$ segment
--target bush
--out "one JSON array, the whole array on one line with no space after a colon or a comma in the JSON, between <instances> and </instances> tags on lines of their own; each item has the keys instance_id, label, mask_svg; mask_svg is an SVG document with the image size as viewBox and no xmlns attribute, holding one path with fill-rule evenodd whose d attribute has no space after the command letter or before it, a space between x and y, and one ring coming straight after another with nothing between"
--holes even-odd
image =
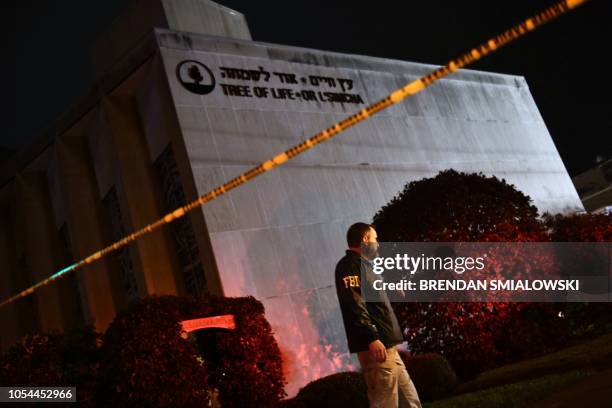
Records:
<instances>
[{"instance_id":1,"label":"bush","mask_svg":"<svg viewBox=\"0 0 612 408\"><path fill-rule=\"evenodd\" d=\"M104 336L104 344L101 351L100 380L97 394L101 404L125 406L209 406L209 390L218 389L222 407L272 406L285 395L280 353L269 324L265 318L263 305L252 297L241 298L153 296L138 301L127 310L116 317ZM236 330L203 330L195 335L196 341L192 342L181 337L179 321L222 314L234 314L236 321Z\"/></svg>"},{"instance_id":2,"label":"bush","mask_svg":"<svg viewBox=\"0 0 612 408\"><path fill-rule=\"evenodd\" d=\"M380 241L393 242L539 242L548 240L545 226L538 217L537 209L532 203L530 198L503 180L478 174L468 174L446 169L434 177L411 182L374 216L373 222ZM559 318L556 306L543 303L472 302L460 303L455 302L423 303L393 303L394 309L413 352L420 353L436 352L447 358L462 379L467 379L486 369L530 355L537 354L567 339L567 323ZM534 316L538 316L539 326L529 319ZM519 267L516 273L523 273ZM543 261L551 261L550 257Z\"/></svg>"},{"instance_id":3,"label":"bush","mask_svg":"<svg viewBox=\"0 0 612 408\"><path fill-rule=\"evenodd\" d=\"M553 215L545 212L543 219L548 231L551 241L558 242L612 242L612 213L604 214L579 214L565 215L559 214Z\"/></svg>"},{"instance_id":4,"label":"bush","mask_svg":"<svg viewBox=\"0 0 612 408\"><path fill-rule=\"evenodd\" d=\"M357 408L361 407L366 408L368 407L367 387L363 375L359 372L341 372L324 377L311 382L301 389L293 400L284 401L281 407L286 408L316 407L327 408L346 407Z\"/></svg>"},{"instance_id":5,"label":"bush","mask_svg":"<svg viewBox=\"0 0 612 408\"><path fill-rule=\"evenodd\" d=\"M411 182L395 197L375 214L373 222L378 234L379 241L392 242L410 242L433 241L445 242L512 241L546 241L545 229L538 218L537 208L533 205L530 198L505 181L475 173L468 174L450 169L440 172L434 177Z\"/></svg>"},{"instance_id":6,"label":"bush","mask_svg":"<svg viewBox=\"0 0 612 408\"><path fill-rule=\"evenodd\" d=\"M547 213L542 216L552 241L559 242L612 242L612 213L604 214L575 214L566 216L559 214L553 215ZM560 305L560 309L571 328L573 336L582 337L602 334L612 329L612 303L607 302L599 303L568 303ZM585 261L580 259L568 260L580 263Z\"/></svg>"},{"instance_id":7,"label":"bush","mask_svg":"<svg viewBox=\"0 0 612 408\"><path fill-rule=\"evenodd\" d=\"M76 386L77 394L76 396L80 406L93 406L92 398L97 374L99 357L99 347L101 339L101 335L95 332L92 326L73 330L64 334L56 332L41 334L28 335L21 338L20 342L9 348L0 359L0 386Z\"/></svg>"},{"instance_id":8,"label":"bush","mask_svg":"<svg viewBox=\"0 0 612 408\"><path fill-rule=\"evenodd\" d=\"M273 336L271 327L265 318L263 305L252 296L236 298L211 298L203 310L196 299L191 299L194 318L209 315L234 314L236 321L236 330L205 330L196 332L197 341L200 346L212 385L219 389L221 403L224 408L253 406L258 407L272 406L286 395L284 388L285 381L282 370L282 360L280 350Z\"/></svg>"},{"instance_id":9,"label":"bush","mask_svg":"<svg viewBox=\"0 0 612 408\"><path fill-rule=\"evenodd\" d=\"M457 376L450 364L442 355L435 353L429 353L413 356L405 352L399 352L402 359L422 401L429 401L442 398L450 394L457 385L458 381Z\"/></svg>"},{"instance_id":10,"label":"bush","mask_svg":"<svg viewBox=\"0 0 612 408\"><path fill-rule=\"evenodd\" d=\"M96 400L102 405L111 406L207 406L209 399L207 390L209 389L207 370L196 358L197 350L191 343L181 338L179 323L183 315L179 299L169 297L155 298L140 299L126 311L117 315L105 334L101 354L100 374Z\"/></svg>"}]
</instances>

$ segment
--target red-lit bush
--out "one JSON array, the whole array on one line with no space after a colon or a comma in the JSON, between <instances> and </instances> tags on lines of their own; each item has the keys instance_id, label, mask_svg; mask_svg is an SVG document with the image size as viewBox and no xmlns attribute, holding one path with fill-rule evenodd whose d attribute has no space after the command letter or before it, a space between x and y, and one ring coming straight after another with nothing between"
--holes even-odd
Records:
<instances>
[{"instance_id":1,"label":"red-lit bush","mask_svg":"<svg viewBox=\"0 0 612 408\"><path fill-rule=\"evenodd\" d=\"M410 355L410 353L400 352L400 355L412 380L419 395L420 401L429 401L442 398L450 394L456 386L458 382L457 376L450 364L442 355L435 353L427 353L415 356Z\"/></svg>"},{"instance_id":2,"label":"red-lit bush","mask_svg":"<svg viewBox=\"0 0 612 408\"><path fill-rule=\"evenodd\" d=\"M239 298L208 297L204 298L165 296L160 297L155 296L137 301L128 311L118 315L105 334L101 353L100 378L97 396L101 404L125 406L208 406L211 390L218 388L222 407L272 406L285 395L280 352L264 314L263 305L253 297ZM181 337L179 321L232 313L236 320L236 330L202 330L197 336L196 343Z\"/></svg>"},{"instance_id":3,"label":"red-lit bush","mask_svg":"<svg viewBox=\"0 0 612 408\"><path fill-rule=\"evenodd\" d=\"M529 197L502 180L477 174L469 174L446 170L434 177L411 182L374 216L373 222L381 242L535 242L548 240L545 227ZM409 346L414 353L438 352L448 359L461 378L468 378L487 368L542 352L566 339L567 323L558 316L557 306L543 303L489 303L465 302L415 303L393 303L400 325L405 329Z\"/></svg>"},{"instance_id":4,"label":"red-lit bush","mask_svg":"<svg viewBox=\"0 0 612 408\"><path fill-rule=\"evenodd\" d=\"M565 216L559 214L553 215L546 213L543 218L552 241L559 242L612 242L612 213L604 214L577 214ZM574 335L578 337L599 334L612 329L612 303L607 302L599 303L569 303L561 305L562 313L570 326ZM571 262L584 263L582 259L577 259L567 260Z\"/></svg>"},{"instance_id":5,"label":"red-lit bush","mask_svg":"<svg viewBox=\"0 0 612 408\"><path fill-rule=\"evenodd\" d=\"M548 230L551 241L558 242L612 242L612 213L604 214L583 214L563 215L559 214L553 215L546 213L542 217Z\"/></svg>"},{"instance_id":6,"label":"red-lit bush","mask_svg":"<svg viewBox=\"0 0 612 408\"><path fill-rule=\"evenodd\" d=\"M285 408L318 407L322 408L351 407L351 408L368 407L367 389L362 372L340 372L316 380L309 383L299 391L295 398L284 403L281 407Z\"/></svg>"},{"instance_id":7,"label":"red-lit bush","mask_svg":"<svg viewBox=\"0 0 612 408\"><path fill-rule=\"evenodd\" d=\"M54 332L43 334L28 335L21 338L19 342L8 349L0 359L0 386L47 386L60 387L73 386L77 388L76 396L79 406L93 406L92 398L98 369L100 337L91 326L83 329L74 330L64 334Z\"/></svg>"},{"instance_id":8,"label":"red-lit bush","mask_svg":"<svg viewBox=\"0 0 612 408\"><path fill-rule=\"evenodd\" d=\"M195 317L210 315L233 314L236 319L236 330L203 330L197 332L197 341L203 354L205 365L208 371L211 384L219 390L222 407L263 407L272 406L285 396L281 354L269 324L265 318L263 304L251 296L238 298L211 298L208 305L203 308L197 299L191 299L190 309Z\"/></svg>"},{"instance_id":9,"label":"red-lit bush","mask_svg":"<svg viewBox=\"0 0 612 408\"><path fill-rule=\"evenodd\" d=\"M545 229L538 219L537 208L531 203L531 199L503 180L474 173L468 174L447 169L434 177L409 182L399 194L377 212L373 220L380 241L391 242L413 242L436 241L443 242L546 241Z\"/></svg>"}]
</instances>

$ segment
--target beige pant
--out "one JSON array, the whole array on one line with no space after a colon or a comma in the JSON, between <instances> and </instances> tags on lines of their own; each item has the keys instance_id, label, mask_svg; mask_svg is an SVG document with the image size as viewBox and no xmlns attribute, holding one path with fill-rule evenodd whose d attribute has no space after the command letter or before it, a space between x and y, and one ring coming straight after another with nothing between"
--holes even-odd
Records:
<instances>
[{"instance_id":1,"label":"beige pant","mask_svg":"<svg viewBox=\"0 0 612 408\"><path fill-rule=\"evenodd\" d=\"M387 357L385 361L381 363L375 361L368 351L359 352L358 356L363 372L366 384L370 408L421 408L421 404L415 387L395 346L387 349Z\"/></svg>"}]
</instances>

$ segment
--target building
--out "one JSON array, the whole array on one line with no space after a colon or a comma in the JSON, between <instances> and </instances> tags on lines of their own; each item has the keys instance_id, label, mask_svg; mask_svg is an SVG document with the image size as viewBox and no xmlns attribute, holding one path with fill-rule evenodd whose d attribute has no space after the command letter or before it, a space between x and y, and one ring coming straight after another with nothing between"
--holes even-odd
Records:
<instances>
[{"instance_id":1,"label":"building","mask_svg":"<svg viewBox=\"0 0 612 408\"><path fill-rule=\"evenodd\" d=\"M586 211L594 213L605 212L612 212L612 158L604 161L596 166L577 175L572 180L579 194Z\"/></svg>"},{"instance_id":2,"label":"building","mask_svg":"<svg viewBox=\"0 0 612 408\"><path fill-rule=\"evenodd\" d=\"M0 297L4 298L91 253L297 143L434 68L425 64L314 50L252 41L244 15L206 0L135 0L104 35L93 52L99 78L90 91L37 142L13 157L1 171ZM357 367L357 359L348 353L333 281L334 265L344 253L346 228L355 221L367 221L411 180L434 176L439 170L478 171L505 179L530 196L541 211L566 212L584 209L523 77L461 70L424 91L198 209L182 219L0 311L4 348L21 334L37 330L66 329L86 321L104 331L116 313L136 298L151 294L215 293L230 296L252 295L263 302L284 357L290 396L311 379Z\"/></svg>"}]
</instances>

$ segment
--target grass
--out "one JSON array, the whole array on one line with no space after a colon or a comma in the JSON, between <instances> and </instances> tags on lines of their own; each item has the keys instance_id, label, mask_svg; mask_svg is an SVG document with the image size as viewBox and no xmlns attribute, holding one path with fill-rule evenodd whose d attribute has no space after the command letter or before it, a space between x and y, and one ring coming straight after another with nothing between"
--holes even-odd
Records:
<instances>
[{"instance_id":1,"label":"grass","mask_svg":"<svg viewBox=\"0 0 612 408\"><path fill-rule=\"evenodd\" d=\"M585 370L612 367L612 334L607 334L589 341L539 357L504 366L484 372L474 379L460 385L453 394L460 394L484 389L504 384L511 384L529 378L541 377L550 374L558 374L569 371L581 369Z\"/></svg>"},{"instance_id":2,"label":"grass","mask_svg":"<svg viewBox=\"0 0 612 408\"><path fill-rule=\"evenodd\" d=\"M538 378L533 378L510 384L494 387L479 391L467 393L443 400L423 404L423 408L464 408L523 407L532 402L540 400L574 383L587 378L592 375L592 371L582 370L576 370L558 374L551 374Z\"/></svg>"},{"instance_id":3,"label":"grass","mask_svg":"<svg viewBox=\"0 0 612 408\"><path fill-rule=\"evenodd\" d=\"M445 399L422 404L425 408L454 408L523 407L544 399L572 385L595 375L598 369L612 367L612 333L610 333L549 354L486 371L473 380L460 385L454 392L454 396ZM286 407L304 408L296 398L284 401Z\"/></svg>"}]
</instances>

